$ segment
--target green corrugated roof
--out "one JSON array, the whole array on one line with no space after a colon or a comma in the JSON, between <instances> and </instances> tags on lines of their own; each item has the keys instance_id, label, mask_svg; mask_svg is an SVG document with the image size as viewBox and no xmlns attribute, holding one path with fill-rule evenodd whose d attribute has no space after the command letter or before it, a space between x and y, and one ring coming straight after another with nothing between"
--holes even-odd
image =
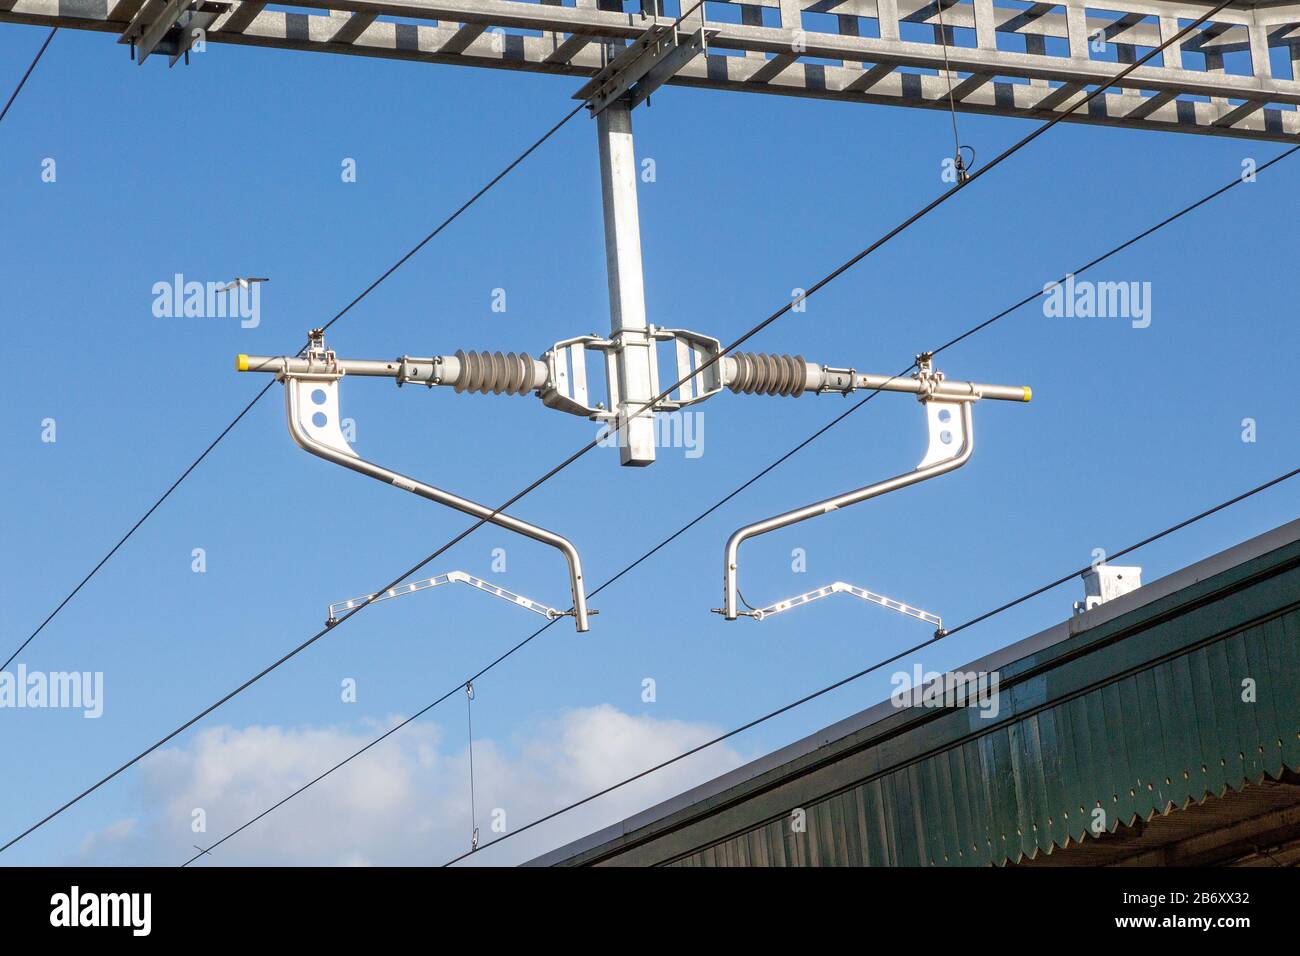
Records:
<instances>
[{"instance_id":1,"label":"green corrugated roof","mask_svg":"<svg viewBox=\"0 0 1300 956\"><path fill-rule=\"evenodd\" d=\"M832 742L647 822L629 821L615 836L561 860L568 863L715 865L982 865L1007 863L1088 838L1094 810L1101 808L1106 831L1244 785L1300 769L1300 540L1289 543L1159 597L1114 618L1000 666L1000 713L990 720L971 708L908 708L894 711ZM806 833L793 832L789 817L796 806L806 811ZM1255 702L1243 700L1243 681L1254 681Z\"/></svg>"}]
</instances>

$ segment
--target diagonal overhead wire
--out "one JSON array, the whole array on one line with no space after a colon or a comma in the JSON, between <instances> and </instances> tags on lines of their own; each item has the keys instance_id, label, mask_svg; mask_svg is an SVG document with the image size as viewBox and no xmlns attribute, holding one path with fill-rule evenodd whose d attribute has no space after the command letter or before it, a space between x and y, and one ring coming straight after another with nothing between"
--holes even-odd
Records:
<instances>
[{"instance_id":1,"label":"diagonal overhead wire","mask_svg":"<svg viewBox=\"0 0 1300 956\"><path fill-rule=\"evenodd\" d=\"M809 287L800 300L790 300L682 378L622 418L613 422L604 435L592 440L509 498L487 515L479 518L415 565L372 593L381 594L405 580L595 448L620 429L624 421L631 420L654 408L675 390L721 360L727 354L789 312L797 301L803 301L842 275L943 204L1038 138L1071 114L1122 80L1166 48L1198 28L1227 6L1232 0L1221 0L1218 4L1093 90L1072 106L1057 114L996 156L992 161L927 204ZM97 790L312 645L329 631L340 626L372 604L371 596L329 626L320 630L207 707L1 846L3 852Z\"/></svg>"},{"instance_id":2,"label":"diagonal overhead wire","mask_svg":"<svg viewBox=\"0 0 1300 956\"><path fill-rule=\"evenodd\" d=\"M930 638L834 682L650 767L542 816L477 847L477 852L484 850L663 769L810 702L935 643L935 638ZM1300 474L1300 468L1296 468L1116 552L1114 558L1129 553ZM941 639L945 639L960 630L998 614L1033 596L1077 578L1081 571L1076 571L1034 591L1022 598L1007 603L945 633ZM442 865L450 866L471 855L463 852Z\"/></svg>"},{"instance_id":3,"label":"diagonal overhead wire","mask_svg":"<svg viewBox=\"0 0 1300 956\"><path fill-rule=\"evenodd\" d=\"M8 657L0 670L6 670L13 661L44 629L54 618L81 590L116 553L145 521L153 514L208 455L263 397L274 383L272 378L237 414L167 489L136 521L132 526L46 617L41 623Z\"/></svg>"},{"instance_id":4,"label":"diagonal overhead wire","mask_svg":"<svg viewBox=\"0 0 1300 956\"><path fill-rule=\"evenodd\" d=\"M6 668L44 629L208 456L226 436L265 395L274 383L273 378L235 416L118 540L90 571L59 603L40 624L10 655L1 669ZM345 306L324 323L323 328L328 329L350 311L458 218L550 138L580 111L584 104L579 104L487 182Z\"/></svg>"},{"instance_id":5,"label":"diagonal overhead wire","mask_svg":"<svg viewBox=\"0 0 1300 956\"><path fill-rule=\"evenodd\" d=\"M330 328L408 261L562 128L591 101L589 97L580 102L492 178L429 233L405 253L350 302L321 326L323 331ZM5 667L40 633L152 514L195 469L269 389L269 382L236 416L118 541L95 566L8 658ZM702 6L705 0L697 0L694 4L679 15L673 25L673 29ZM37 61L57 29L53 29L36 58ZM34 61L18 86L19 90L35 65ZM16 89L9 103L17 94Z\"/></svg>"},{"instance_id":6,"label":"diagonal overhead wire","mask_svg":"<svg viewBox=\"0 0 1300 956\"><path fill-rule=\"evenodd\" d=\"M0 122L4 119L10 109L56 34L59 27L52 28L30 64L26 70L0 112Z\"/></svg>"},{"instance_id":7,"label":"diagonal overhead wire","mask_svg":"<svg viewBox=\"0 0 1300 956\"><path fill-rule=\"evenodd\" d=\"M1282 474L1260 485L1218 504L1108 556L1107 561L1117 559L1215 514L1300 474L1300 467ZM945 637L975 625L1072 580L1091 569L1087 566L1041 586L1021 596L979 615L943 632Z\"/></svg>"},{"instance_id":8,"label":"diagonal overhead wire","mask_svg":"<svg viewBox=\"0 0 1300 956\"><path fill-rule=\"evenodd\" d=\"M879 394L878 388L870 390L867 394L653 546L591 592L592 597L599 594L830 430L840 424ZM425 715L451 696L465 684L460 684L394 726L361 748L253 817L183 864L188 865L256 823L404 727ZM1243 180L1238 178L1199 199L1075 269L1069 275L1081 275L1122 251L1147 238L1223 194ZM936 354L991 326L1044 294L1040 289L949 341L931 354ZM468 681L477 680L546 631L555 622L548 622L474 674ZM1256 172L1262 172L1300 151L1300 145L1289 149L1259 166ZM972 621L946 632L951 633L977 622ZM1234 499L1219 508L1234 504L1241 499ZM908 374L910 368L902 371L895 378ZM1180 525L1163 533L1169 533L1186 525ZM1150 537L1137 546L1156 540Z\"/></svg>"}]
</instances>

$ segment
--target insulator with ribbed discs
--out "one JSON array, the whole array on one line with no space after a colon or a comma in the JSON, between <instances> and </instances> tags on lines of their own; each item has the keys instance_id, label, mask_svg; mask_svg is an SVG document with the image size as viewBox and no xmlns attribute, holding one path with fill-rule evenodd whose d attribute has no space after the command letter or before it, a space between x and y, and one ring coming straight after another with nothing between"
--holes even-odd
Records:
<instances>
[{"instance_id":1,"label":"insulator with ribbed discs","mask_svg":"<svg viewBox=\"0 0 1300 956\"><path fill-rule=\"evenodd\" d=\"M531 391L535 385L533 373L535 360L530 356L513 353L465 351L457 350L455 354L461 365L461 372L454 386L456 393L464 392L522 394Z\"/></svg>"},{"instance_id":2,"label":"insulator with ribbed discs","mask_svg":"<svg viewBox=\"0 0 1300 956\"><path fill-rule=\"evenodd\" d=\"M788 396L798 396L805 390L807 379L807 364L802 356L742 352L731 354L735 370L734 378L726 384L736 393Z\"/></svg>"}]
</instances>

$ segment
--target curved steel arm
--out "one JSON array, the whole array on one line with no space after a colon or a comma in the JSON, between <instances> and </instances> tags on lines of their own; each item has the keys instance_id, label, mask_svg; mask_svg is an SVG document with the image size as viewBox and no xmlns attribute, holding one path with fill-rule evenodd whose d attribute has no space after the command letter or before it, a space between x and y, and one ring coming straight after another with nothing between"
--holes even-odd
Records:
<instances>
[{"instance_id":1,"label":"curved steel arm","mask_svg":"<svg viewBox=\"0 0 1300 956\"><path fill-rule=\"evenodd\" d=\"M490 508L410 478L360 458L344 438L339 422L338 373L281 374L285 387L288 427L295 442L311 454L457 510L558 549L564 556L568 564L576 628L580 633L589 630L588 611L579 555L575 547L565 538L505 514L494 514Z\"/></svg>"},{"instance_id":2,"label":"curved steel arm","mask_svg":"<svg viewBox=\"0 0 1300 956\"><path fill-rule=\"evenodd\" d=\"M738 551L741 544L748 539L947 473L966 463L973 451L972 400L954 401L929 400L924 402L929 430L929 444L926 455L913 471L743 527L732 534L726 545L724 572L724 606L721 610L726 620L735 620L738 615Z\"/></svg>"}]
</instances>

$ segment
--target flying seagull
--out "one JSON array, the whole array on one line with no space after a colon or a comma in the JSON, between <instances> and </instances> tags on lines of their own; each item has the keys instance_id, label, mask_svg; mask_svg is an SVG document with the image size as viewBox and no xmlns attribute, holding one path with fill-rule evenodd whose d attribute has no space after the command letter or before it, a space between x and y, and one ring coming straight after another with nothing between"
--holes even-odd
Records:
<instances>
[{"instance_id":1,"label":"flying seagull","mask_svg":"<svg viewBox=\"0 0 1300 956\"><path fill-rule=\"evenodd\" d=\"M261 277L237 277L219 290L221 292L229 291L237 286L244 289L248 289L252 284L266 282L270 281L269 278Z\"/></svg>"}]
</instances>

